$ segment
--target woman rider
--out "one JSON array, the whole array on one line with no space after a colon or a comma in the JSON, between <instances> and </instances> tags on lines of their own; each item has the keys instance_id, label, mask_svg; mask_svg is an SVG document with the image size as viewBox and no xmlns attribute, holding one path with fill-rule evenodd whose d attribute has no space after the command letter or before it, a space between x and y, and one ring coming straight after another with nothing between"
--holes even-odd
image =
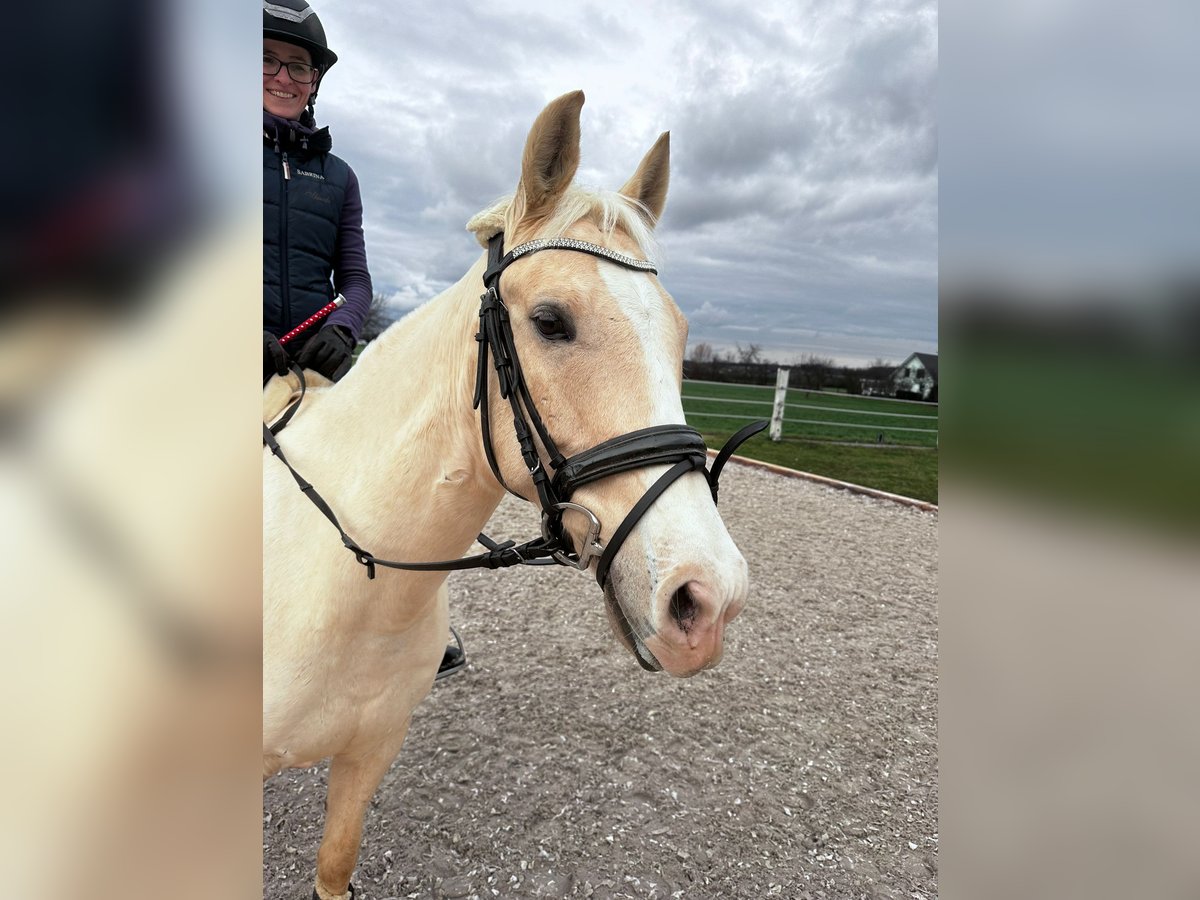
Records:
<instances>
[{"instance_id":1,"label":"woman rider","mask_svg":"<svg viewBox=\"0 0 1200 900\"><path fill-rule=\"evenodd\" d=\"M313 328L291 340L286 351L298 364L336 380L346 371L371 302L372 290L362 229L362 203L358 180L349 165L330 152L332 142L328 128L316 128L313 108L321 79L338 58L328 47L322 23L305 0L270 0L264 2L263 95L264 177L264 380L275 371L286 370L287 359L275 339L280 337L341 294L346 302L326 319L319 329Z\"/></svg>"},{"instance_id":2,"label":"woman rider","mask_svg":"<svg viewBox=\"0 0 1200 900\"><path fill-rule=\"evenodd\" d=\"M316 128L314 106L320 81L338 57L329 48L321 21L305 0L264 0L263 52L264 219L263 312L264 327L264 383L273 373L286 374L290 355L303 368L312 369L336 381L349 369L359 334L369 312L372 294L362 227L362 199L357 178L348 163L330 152L332 143L328 128ZM277 339L333 300L338 293L346 299L321 325L292 338L285 349ZM449 645L439 670L439 677L461 669L466 660L459 646Z\"/></svg>"}]
</instances>

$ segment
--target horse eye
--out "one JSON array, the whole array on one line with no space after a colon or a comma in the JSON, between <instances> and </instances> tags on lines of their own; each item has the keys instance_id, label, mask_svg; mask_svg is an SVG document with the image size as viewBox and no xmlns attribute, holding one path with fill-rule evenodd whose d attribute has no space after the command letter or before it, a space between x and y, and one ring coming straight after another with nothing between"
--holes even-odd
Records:
<instances>
[{"instance_id":1,"label":"horse eye","mask_svg":"<svg viewBox=\"0 0 1200 900\"><path fill-rule=\"evenodd\" d=\"M539 308L532 313L531 318L540 335L548 340L563 341L571 341L574 336L569 323L556 311L545 308Z\"/></svg>"}]
</instances>

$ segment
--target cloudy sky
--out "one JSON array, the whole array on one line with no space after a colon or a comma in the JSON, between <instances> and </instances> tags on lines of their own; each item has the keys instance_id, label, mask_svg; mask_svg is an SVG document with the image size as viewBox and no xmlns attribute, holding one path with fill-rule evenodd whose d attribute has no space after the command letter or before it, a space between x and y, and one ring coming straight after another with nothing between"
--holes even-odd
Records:
<instances>
[{"instance_id":1,"label":"cloudy sky","mask_svg":"<svg viewBox=\"0 0 1200 900\"><path fill-rule=\"evenodd\" d=\"M549 99L583 88L581 183L614 189L624 183L660 132L671 131L671 188L659 235L664 247L659 276L691 322L691 344L704 340L719 348L760 344L766 357L790 363L811 352L852 364L937 349L938 149L936 128L937 16L933 0L843 0L743 2L467 3L398 4L391 0L313 0L339 61L320 90L318 121L331 127L335 151L353 165L363 185L368 253L375 285L400 309L413 308L456 281L481 251L463 226L473 214L515 187L521 150L531 122Z\"/></svg>"}]
</instances>

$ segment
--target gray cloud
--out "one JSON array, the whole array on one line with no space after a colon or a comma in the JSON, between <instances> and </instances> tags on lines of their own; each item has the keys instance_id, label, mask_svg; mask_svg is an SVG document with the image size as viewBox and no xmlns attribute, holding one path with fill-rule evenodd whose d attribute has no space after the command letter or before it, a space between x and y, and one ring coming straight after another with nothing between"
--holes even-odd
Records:
<instances>
[{"instance_id":1,"label":"gray cloud","mask_svg":"<svg viewBox=\"0 0 1200 900\"><path fill-rule=\"evenodd\" d=\"M619 187L661 130L672 131L672 187L660 233L664 244L663 282L691 318L691 338L729 347L736 341L762 343L782 359L807 351L854 361L936 348L937 209L936 8L928 2L762 2L749 9L742 3L623 2L536 8L510 2L415 5L400 15L392 3L322 0L318 8L341 60L322 89L318 118L332 127L336 148L358 172L364 193L368 250L376 285L406 307L425 300L458 279L480 251L463 227L470 216L515 186L523 142L534 117L548 99L573 88L584 88L582 181Z\"/></svg>"}]
</instances>

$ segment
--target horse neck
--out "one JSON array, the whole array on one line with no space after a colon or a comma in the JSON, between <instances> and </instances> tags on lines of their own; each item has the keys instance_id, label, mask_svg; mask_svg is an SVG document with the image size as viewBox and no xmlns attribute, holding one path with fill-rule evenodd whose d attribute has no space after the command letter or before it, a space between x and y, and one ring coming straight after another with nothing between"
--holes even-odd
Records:
<instances>
[{"instance_id":1,"label":"horse neck","mask_svg":"<svg viewBox=\"0 0 1200 900\"><path fill-rule=\"evenodd\" d=\"M390 328L367 347L354 367L329 395L324 433L342 452L348 472L342 486L348 510L353 509L354 537L378 556L420 560L442 559L463 554L500 501L504 492L492 476L483 452L477 417L472 405L477 347L478 300L485 260L481 260L455 285Z\"/></svg>"}]
</instances>

